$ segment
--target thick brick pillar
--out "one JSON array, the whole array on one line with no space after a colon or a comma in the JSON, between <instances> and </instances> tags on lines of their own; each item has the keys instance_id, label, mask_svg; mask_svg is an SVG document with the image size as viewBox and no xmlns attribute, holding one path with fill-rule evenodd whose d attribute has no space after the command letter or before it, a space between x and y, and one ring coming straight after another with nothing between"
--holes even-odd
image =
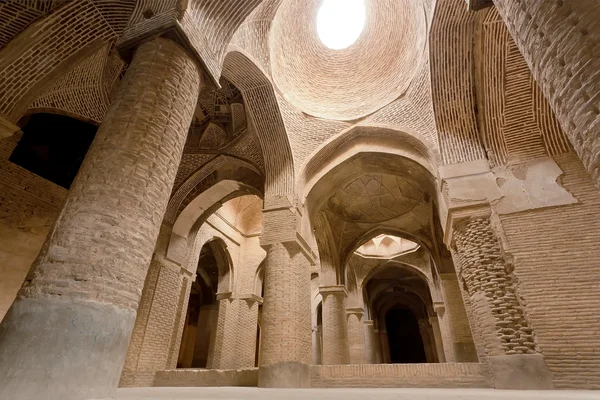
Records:
<instances>
[{"instance_id":1,"label":"thick brick pillar","mask_svg":"<svg viewBox=\"0 0 600 400\"><path fill-rule=\"evenodd\" d=\"M600 56L600 2L594 0L494 0L495 4L545 96L549 101L560 123L598 188L600 186Z\"/></svg>"},{"instance_id":2,"label":"thick brick pillar","mask_svg":"<svg viewBox=\"0 0 600 400\"><path fill-rule=\"evenodd\" d=\"M454 225L453 237L455 245L453 251L458 262L457 273L469 301L471 324L477 333L479 346L483 348L482 361L489 363L495 387L501 389L547 389L553 387L552 378L544 360L535 343L535 334L528 322L523 306L517 292L517 283L512 273L512 267L504 257L498 236L488 215L468 217Z\"/></svg>"},{"instance_id":3,"label":"thick brick pillar","mask_svg":"<svg viewBox=\"0 0 600 400\"><path fill-rule=\"evenodd\" d=\"M265 285L263 305L259 375L259 387L310 387L309 367L311 360L311 320L310 297L310 262L300 244L293 241L283 243L271 243L263 246L267 253L265 264Z\"/></svg>"},{"instance_id":4,"label":"thick brick pillar","mask_svg":"<svg viewBox=\"0 0 600 400\"><path fill-rule=\"evenodd\" d=\"M348 328L347 326L346 311L347 293L345 287L341 285L319 287L322 296L323 328L323 365L341 365L349 363Z\"/></svg>"},{"instance_id":5,"label":"thick brick pillar","mask_svg":"<svg viewBox=\"0 0 600 400\"><path fill-rule=\"evenodd\" d=\"M348 339L349 347L349 364L364 364L368 363L366 347L366 340L365 329L363 320L364 314L364 310L361 308L350 308L346 310L347 318Z\"/></svg>"},{"instance_id":6,"label":"thick brick pillar","mask_svg":"<svg viewBox=\"0 0 600 400\"><path fill-rule=\"evenodd\" d=\"M114 397L126 354L144 281L173 184L201 84L200 72L192 60L176 43L163 39L154 39L138 48L115 98L90 148L58 218L16 299L0 327L0 398L14 400L42 398L50 400L100 399Z\"/></svg>"}]
</instances>

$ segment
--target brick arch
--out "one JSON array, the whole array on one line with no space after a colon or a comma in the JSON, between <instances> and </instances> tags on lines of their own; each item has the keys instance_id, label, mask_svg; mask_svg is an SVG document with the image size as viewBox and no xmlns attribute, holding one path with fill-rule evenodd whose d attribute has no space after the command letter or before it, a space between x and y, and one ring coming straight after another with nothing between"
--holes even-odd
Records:
<instances>
[{"instance_id":1,"label":"brick arch","mask_svg":"<svg viewBox=\"0 0 600 400\"><path fill-rule=\"evenodd\" d=\"M262 195L263 191L263 178L258 170L249 163L240 159L229 156L221 155L211 160L200 168L182 183L172 195L165 214L165 221L170 224L175 224L185 210L190 208L190 204L195 201L197 206L199 204L197 198L220 182L225 181L229 181L233 191L233 186L237 185L237 189L245 191ZM215 203L201 203L206 210Z\"/></svg>"},{"instance_id":2,"label":"brick arch","mask_svg":"<svg viewBox=\"0 0 600 400\"><path fill-rule=\"evenodd\" d=\"M316 183L335 167L360 153L369 152L402 156L416 162L426 169L435 177L437 168L440 163L440 157L436 150L427 146L424 138L415 133L401 131L384 126L355 126L337 134L324 143L309 157L300 170L297 187L298 193L303 193L303 199L305 199Z\"/></svg>"},{"instance_id":3,"label":"brick arch","mask_svg":"<svg viewBox=\"0 0 600 400\"><path fill-rule=\"evenodd\" d=\"M5 78L0 79L0 93L5 94L0 109L0 114L4 114L9 121L16 122L35 98L51 83L60 77L62 73L107 43L115 40L122 32L135 4L131 2L114 0L93 1L89 0L67 2L53 12L31 24L7 44L0 53L0 70Z\"/></svg>"},{"instance_id":4,"label":"brick arch","mask_svg":"<svg viewBox=\"0 0 600 400\"><path fill-rule=\"evenodd\" d=\"M253 60L239 49L233 49L226 55L223 67L223 76L231 82L241 91L250 116L256 129L256 133L262 150L265 167L265 197L283 197L294 193L294 162L291 147L273 85L267 76Z\"/></svg>"}]
</instances>

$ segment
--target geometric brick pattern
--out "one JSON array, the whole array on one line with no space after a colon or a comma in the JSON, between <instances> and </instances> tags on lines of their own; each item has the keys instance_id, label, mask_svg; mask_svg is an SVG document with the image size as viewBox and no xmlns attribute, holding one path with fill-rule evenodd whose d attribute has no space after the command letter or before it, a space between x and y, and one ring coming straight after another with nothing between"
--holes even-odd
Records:
<instances>
[{"instance_id":1,"label":"geometric brick pattern","mask_svg":"<svg viewBox=\"0 0 600 400\"><path fill-rule=\"evenodd\" d=\"M489 217L477 217L471 219L455 228L454 235L460 267L457 271L470 297L472 306L481 314L488 312L493 318L493 325L500 341L499 345L502 352L507 355L522 354L532 354L536 352L533 331L526 319L521 302L518 297L516 283L502 254L499 242L490 224ZM487 355L498 355L498 349L494 341L486 344ZM487 318L485 314L480 318Z\"/></svg>"}]
</instances>

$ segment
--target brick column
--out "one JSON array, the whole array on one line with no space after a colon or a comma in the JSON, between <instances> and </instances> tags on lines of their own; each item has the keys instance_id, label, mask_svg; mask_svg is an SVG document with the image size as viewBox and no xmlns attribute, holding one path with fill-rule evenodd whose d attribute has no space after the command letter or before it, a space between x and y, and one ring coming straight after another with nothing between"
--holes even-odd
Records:
<instances>
[{"instance_id":1,"label":"brick column","mask_svg":"<svg viewBox=\"0 0 600 400\"><path fill-rule=\"evenodd\" d=\"M440 285L444 299L444 304L434 304L434 307L439 317L440 326L444 341L445 358L447 362L477 362L477 354L473 340L469 323L456 274L440 274Z\"/></svg>"},{"instance_id":2,"label":"brick column","mask_svg":"<svg viewBox=\"0 0 600 400\"><path fill-rule=\"evenodd\" d=\"M310 261L303 249L302 244L292 241L282 243L271 243L263 246L267 253L265 261L265 284L262 320L262 335L259 374L259 387L310 387L309 367L311 360L311 320L310 297Z\"/></svg>"},{"instance_id":3,"label":"brick column","mask_svg":"<svg viewBox=\"0 0 600 400\"><path fill-rule=\"evenodd\" d=\"M379 338L379 339L381 358L381 363L390 363L391 361L391 357L389 345L388 336L386 331L381 329L377 331Z\"/></svg>"},{"instance_id":4,"label":"brick column","mask_svg":"<svg viewBox=\"0 0 600 400\"><path fill-rule=\"evenodd\" d=\"M433 331L429 319L423 319L418 321L419 328L424 348L427 363L433 363L438 362L437 354L437 350L435 346L435 340L433 336Z\"/></svg>"},{"instance_id":5,"label":"brick column","mask_svg":"<svg viewBox=\"0 0 600 400\"><path fill-rule=\"evenodd\" d=\"M127 353L119 386L124 387L141 387L153 385L155 371L176 368L177 360L180 348L192 280L191 273L155 253L148 271Z\"/></svg>"},{"instance_id":6,"label":"brick column","mask_svg":"<svg viewBox=\"0 0 600 400\"><path fill-rule=\"evenodd\" d=\"M366 335L366 346L367 362L371 364L376 364L381 363L380 346L378 342L378 336L375 331L374 326L374 322L371 320L367 320L363 322Z\"/></svg>"},{"instance_id":7,"label":"brick column","mask_svg":"<svg viewBox=\"0 0 600 400\"><path fill-rule=\"evenodd\" d=\"M349 364L364 364L368 363L366 348L366 338L364 324L363 320L364 312L362 308L350 308L346 310L347 318L349 353Z\"/></svg>"},{"instance_id":8,"label":"brick column","mask_svg":"<svg viewBox=\"0 0 600 400\"><path fill-rule=\"evenodd\" d=\"M312 328L312 361L313 365L322 365L322 351L321 353L322 345L321 341L322 333L322 326L317 326Z\"/></svg>"},{"instance_id":9,"label":"brick column","mask_svg":"<svg viewBox=\"0 0 600 400\"><path fill-rule=\"evenodd\" d=\"M212 363L208 367L214 369L234 369L236 364L236 351L237 335L239 328L237 324L238 310L239 305L237 300L233 298L233 292L228 292L224 293L218 293L216 296L218 304L218 318L215 332L214 349L212 353Z\"/></svg>"},{"instance_id":10,"label":"brick column","mask_svg":"<svg viewBox=\"0 0 600 400\"><path fill-rule=\"evenodd\" d=\"M350 363L349 362L348 331L346 313L347 292L344 286L340 285L320 287L320 293L323 299L322 303L323 317L323 365L341 365Z\"/></svg>"},{"instance_id":11,"label":"brick column","mask_svg":"<svg viewBox=\"0 0 600 400\"><path fill-rule=\"evenodd\" d=\"M600 187L600 110L599 106L600 88L600 26L600 3L596 0L494 0L495 4L545 96L549 101L561 125L597 186Z\"/></svg>"},{"instance_id":12,"label":"brick column","mask_svg":"<svg viewBox=\"0 0 600 400\"><path fill-rule=\"evenodd\" d=\"M535 345L535 335L527 320L523 306L517 292L517 284L512 272L512 267L504 257L499 239L488 215L476 215L454 223L453 237L455 245L454 251L458 264L457 273L469 301L471 324L477 333L477 337L483 350L483 361L489 363L495 387L502 389L547 389L553 387L551 375L542 356Z\"/></svg>"},{"instance_id":13,"label":"brick column","mask_svg":"<svg viewBox=\"0 0 600 400\"><path fill-rule=\"evenodd\" d=\"M239 296L237 327L233 328L237 330L236 355L234 369L245 368L253 368L255 364L259 307L263 301L262 297L251 294Z\"/></svg>"},{"instance_id":14,"label":"brick column","mask_svg":"<svg viewBox=\"0 0 600 400\"><path fill-rule=\"evenodd\" d=\"M434 316L429 318L430 323L432 328L433 335L438 361L438 362L442 363L446 362L445 356L442 336L439 323L438 318Z\"/></svg>"},{"instance_id":15,"label":"brick column","mask_svg":"<svg viewBox=\"0 0 600 400\"><path fill-rule=\"evenodd\" d=\"M15 301L0 326L0 398L14 400L42 398L50 400L100 399L114 397L126 354L144 281L180 160L201 83L199 71L192 59L175 43L165 39L154 39L138 48L115 98L90 148L58 218Z\"/></svg>"}]
</instances>

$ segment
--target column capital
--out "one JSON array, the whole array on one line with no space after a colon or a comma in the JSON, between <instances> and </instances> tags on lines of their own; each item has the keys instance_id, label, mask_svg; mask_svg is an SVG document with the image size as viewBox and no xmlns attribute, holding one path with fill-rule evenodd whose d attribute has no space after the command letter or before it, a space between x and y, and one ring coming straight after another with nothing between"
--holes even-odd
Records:
<instances>
[{"instance_id":1,"label":"column capital","mask_svg":"<svg viewBox=\"0 0 600 400\"><path fill-rule=\"evenodd\" d=\"M362 322L367 326L374 326L374 321L372 320L366 320Z\"/></svg>"},{"instance_id":2,"label":"column capital","mask_svg":"<svg viewBox=\"0 0 600 400\"><path fill-rule=\"evenodd\" d=\"M297 232L295 232L295 236L272 242L263 236L261 236L260 242L260 246L266 251L268 251L269 247L276 244L282 244L297 251L299 251L304 255L311 266L316 265L316 256L308 244L301 235Z\"/></svg>"},{"instance_id":3,"label":"column capital","mask_svg":"<svg viewBox=\"0 0 600 400\"><path fill-rule=\"evenodd\" d=\"M217 301L224 300L231 300L233 297L233 292L222 292L216 294L216 299Z\"/></svg>"},{"instance_id":4,"label":"column capital","mask_svg":"<svg viewBox=\"0 0 600 400\"><path fill-rule=\"evenodd\" d=\"M324 298L328 295L333 295L347 297L347 291L344 285L333 285L329 286L323 286L319 287L319 292Z\"/></svg>"},{"instance_id":5,"label":"column capital","mask_svg":"<svg viewBox=\"0 0 600 400\"><path fill-rule=\"evenodd\" d=\"M353 315L364 316L364 312L363 308L358 307L356 308L347 308L346 310L346 314L349 315Z\"/></svg>"},{"instance_id":6,"label":"column capital","mask_svg":"<svg viewBox=\"0 0 600 400\"><path fill-rule=\"evenodd\" d=\"M253 294L242 294L237 297L241 300L244 300L250 303L257 302L255 303L262 304L263 302L263 297Z\"/></svg>"},{"instance_id":7,"label":"column capital","mask_svg":"<svg viewBox=\"0 0 600 400\"><path fill-rule=\"evenodd\" d=\"M434 311L439 315L443 315L445 312L445 310L446 308L444 303L439 302L433 304Z\"/></svg>"}]
</instances>

